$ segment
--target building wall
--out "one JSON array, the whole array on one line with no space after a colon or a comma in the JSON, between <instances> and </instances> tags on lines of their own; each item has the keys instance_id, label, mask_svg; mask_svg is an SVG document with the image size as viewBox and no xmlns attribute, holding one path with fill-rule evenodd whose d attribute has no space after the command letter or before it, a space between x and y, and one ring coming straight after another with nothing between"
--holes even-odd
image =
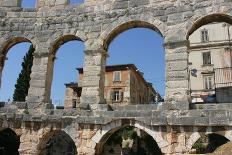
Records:
<instances>
[{"instance_id":1,"label":"building wall","mask_svg":"<svg viewBox=\"0 0 232 155\"><path fill-rule=\"evenodd\" d=\"M106 100L106 103L111 104L125 105L130 104L147 104L153 101L150 100L152 97L150 96L156 96L156 94L153 90L153 88L149 85L147 83L139 74L141 74L134 70L135 69L129 69L129 68L126 70L120 70L121 76L121 81L114 81L114 72L119 70L111 71L107 71L105 75L105 81L104 96ZM73 100L75 100L79 101L81 99L78 97L76 97L72 89L67 87L66 92L65 107L70 108L73 106ZM113 101L112 98L112 94L114 90L119 90L120 92L120 100L118 101ZM83 77L83 73L80 73L79 77L78 86L81 87L81 85Z\"/></svg>"},{"instance_id":2,"label":"building wall","mask_svg":"<svg viewBox=\"0 0 232 155\"><path fill-rule=\"evenodd\" d=\"M121 81L119 82L115 82L114 79L114 71L108 72L106 72L105 77L105 83L104 96L106 100L107 103L112 104L128 104L130 101L130 96L129 92L130 88L130 70L122 70L121 73ZM119 91L124 93L123 94L122 98L120 102L112 102L111 93L114 90L121 90Z\"/></svg>"},{"instance_id":3,"label":"building wall","mask_svg":"<svg viewBox=\"0 0 232 155\"><path fill-rule=\"evenodd\" d=\"M201 35L200 33L203 29L207 29L209 32L209 42L207 43L226 41L224 40L228 41L228 28L226 23L222 22L218 23L213 23L202 26L194 32L189 36L189 39L191 46L202 45L201 39ZM229 30L230 28L230 32L232 32L232 28L230 25Z\"/></svg>"},{"instance_id":4,"label":"building wall","mask_svg":"<svg viewBox=\"0 0 232 155\"><path fill-rule=\"evenodd\" d=\"M215 94L215 92L213 91L206 90L204 86L204 78L202 78L206 75L212 75L214 78L215 81L215 76L225 76L224 74L218 75L214 75L217 73L214 73L215 69L220 68L231 67L231 57L232 53L228 50L229 44L229 40L228 29L229 27L229 32L231 36L232 32L232 27L225 23L213 23L201 27L194 32L189 38L190 42L189 62L190 76L190 88L195 95L198 94L204 95L209 94ZM206 52L210 52L211 54L211 65L204 66L203 63L203 53ZM202 42L201 37L201 31L205 29L208 30L208 34L209 40L208 42Z\"/></svg>"},{"instance_id":5,"label":"building wall","mask_svg":"<svg viewBox=\"0 0 232 155\"><path fill-rule=\"evenodd\" d=\"M131 102L135 104L139 103L142 104L147 104L148 102L148 88L146 83L144 83L144 82L141 78L136 71L132 70L131 73Z\"/></svg>"},{"instance_id":6,"label":"building wall","mask_svg":"<svg viewBox=\"0 0 232 155\"><path fill-rule=\"evenodd\" d=\"M74 104L74 99L76 102L77 105L80 101L80 99L81 98L77 97L77 95L72 88L68 87L66 87L65 96L65 103L64 104L65 108L73 108Z\"/></svg>"}]
</instances>

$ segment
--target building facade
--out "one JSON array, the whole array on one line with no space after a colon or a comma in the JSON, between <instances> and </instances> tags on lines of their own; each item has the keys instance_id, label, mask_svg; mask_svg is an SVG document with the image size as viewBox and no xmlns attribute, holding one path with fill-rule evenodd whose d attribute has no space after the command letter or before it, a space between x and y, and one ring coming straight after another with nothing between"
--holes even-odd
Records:
<instances>
[{"instance_id":1,"label":"building facade","mask_svg":"<svg viewBox=\"0 0 232 155\"><path fill-rule=\"evenodd\" d=\"M189 59L190 83L190 90L193 103L202 102L232 102L232 59L231 36L232 28L230 24L222 23L212 23L201 27L197 30L189 37L190 43Z\"/></svg>"},{"instance_id":2,"label":"building facade","mask_svg":"<svg viewBox=\"0 0 232 155\"><path fill-rule=\"evenodd\" d=\"M161 100L161 97L157 91L153 88L152 84L147 82L144 78L142 73L137 69L135 65L131 64L126 64L124 65L123 65L106 66L105 75L105 81L104 96L107 104L127 105L130 104L149 104L156 103ZM77 83L72 83L66 84L65 103L65 108L75 108L80 101L82 85L83 73L83 68L77 68L77 69L79 73L79 82Z\"/></svg>"}]
</instances>

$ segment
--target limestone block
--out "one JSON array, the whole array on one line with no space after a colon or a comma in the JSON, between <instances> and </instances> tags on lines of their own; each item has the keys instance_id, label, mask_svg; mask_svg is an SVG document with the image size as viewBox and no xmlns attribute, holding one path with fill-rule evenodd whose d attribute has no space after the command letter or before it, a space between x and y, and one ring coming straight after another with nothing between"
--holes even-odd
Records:
<instances>
[{"instance_id":1,"label":"limestone block","mask_svg":"<svg viewBox=\"0 0 232 155\"><path fill-rule=\"evenodd\" d=\"M67 5L68 4L68 0L56 0L55 3L55 5Z\"/></svg>"},{"instance_id":2,"label":"limestone block","mask_svg":"<svg viewBox=\"0 0 232 155\"><path fill-rule=\"evenodd\" d=\"M20 7L21 5L21 0L4 0L3 2L3 6L6 7Z\"/></svg>"},{"instance_id":3,"label":"limestone block","mask_svg":"<svg viewBox=\"0 0 232 155\"><path fill-rule=\"evenodd\" d=\"M188 63L187 59L185 60L180 60L176 61L166 62L166 70L167 72L174 71L181 71L189 69L188 68Z\"/></svg>"}]
</instances>

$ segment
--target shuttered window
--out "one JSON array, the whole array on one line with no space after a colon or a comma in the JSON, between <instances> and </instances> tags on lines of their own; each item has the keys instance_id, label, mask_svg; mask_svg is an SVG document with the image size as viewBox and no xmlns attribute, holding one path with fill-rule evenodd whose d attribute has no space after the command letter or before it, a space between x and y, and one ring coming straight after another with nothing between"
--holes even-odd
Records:
<instances>
[{"instance_id":1,"label":"shuttered window","mask_svg":"<svg viewBox=\"0 0 232 155\"><path fill-rule=\"evenodd\" d=\"M113 90L111 93L111 100L114 102L118 102L123 101L123 92L119 90Z\"/></svg>"},{"instance_id":2,"label":"shuttered window","mask_svg":"<svg viewBox=\"0 0 232 155\"><path fill-rule=\"evenodd\" d=\"M208 30L205 29L201 31L201 41L204 42L208 42L209 41L209 37Z\"/></svg>"},{"instance_id":3,"label":"shuttered window","mask_svg":"<svg viewBox=\"0 0 232 155\"><path fill-rule=\"evenodd\" d=\"M114 82L120 82L121 80L121 72L119 71L115 71L114 74Z\"/></svg>"},{"instance_id":4,"label":"shuttered window","mask_svg":"<svg viewBox=\"0 0 232 155\"><path fill-rule=\"evenodd\" d=\"M211 53L209 52L204 52L203 54L202 52L203 60L203 65L211 65Z\"/></svg>"},{"instance_id":5,"label":"shuttered window","mask_svg":"<svg viewBox=\"0 0 232 155\"><path fill-rule=\"evenodd\" d=\"M204 88L208 90L215 88L214 87L214 80L213 75L205 75L204 78Z\"/></svg>"}]
</instances>

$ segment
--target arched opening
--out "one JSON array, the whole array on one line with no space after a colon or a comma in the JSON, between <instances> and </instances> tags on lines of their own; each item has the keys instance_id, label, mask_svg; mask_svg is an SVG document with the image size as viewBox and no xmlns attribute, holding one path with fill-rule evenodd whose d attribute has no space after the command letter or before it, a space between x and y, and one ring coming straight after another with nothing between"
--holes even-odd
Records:
<instances>
[{"instance_id":1,"label":"arched opening","mask_svg":"<svg viewBox=\"0 0 232 155\"><path fill-rule=\"evenodd\" d=\"M18 149L19 149L20 142L20 138L15 132L8 128L6 129L5 129L1 131L0 132L0 154L3 155L19 155Z\"/></svg>"},{"instance_id":2,"label":"arched opening","mask_svg":"<svg viewBox=\"0 0 232 155\"><path fill-rule=\"evenodd\" d=\"M189 36L193 34L192 33L204 25L205 25L216 22L221 23L219 22L224 22L230 24L232 24L232 17L228 15L224 14L220 14L216 13L218 14L211 14L206 16L199 19L195 22L194 23L189 30L187 35L187 39L189 39Z\"/></svg>"},{"instance_id":3,"label":"arched opening","mask_svg":"<svg viewBox=\"0 0 232 155\"><path fill-rule=\"evenodd\" d=\"M216 149L225 144L228 142L229 142L229 140L223 136L216 134L212 133L214 134L205 135L203 136L195 142L192 148L192 151L191 152L195 154L202 154L211 153L215 151Z\"/></svg>"},{"instance_id":4,"label":"arched opening","mask_svg":"<svg viewBox=\"0 0 232 155\"><path fill-rule=\"evenodd\" d=\"M21 6L24 8L35 8L37 0L22 0L21 2Z\"/></svg>"},{"instance_id":5,"label":"arched opening","mask_svg":"<svg viewBox=\"0 0 232 155\"><path fill-rule=\"evenodd\" d=\"M82 67L83 65L84 45L80 38L77 37L73 35L67 35L60 38L56 41L52 47L51 53L49 60L49 72L48 80L50 84L49 83L50 87L52 82L52 87L51 91L52 99L53 104L57 106L64 106L67 108L75 108L74 106L80 103L81 86L77 84L79 84L79 74L77 74L77 72L76 68L78 67ZM54 72L53 70L54 67Z\"/></svg>"},{"instance_id":6,"label":"arched opening","mask_svg":"<svg viewBox=\"0 0 232 155\"><path fill-rule=\"evenodd\" d=\"M65 155L63 154L72 155L77 155L77 149L75 143L71 137L66 133L63 131L57 131L49 134L48 136L44 137L42 142L40 143L39 148L39 155Z\"/></svg>"},{"instance_id":7,"label":"arched opening","mask_svg":"<svg viewBox=\"0 0 232 155\"><path fill-rule=\"evenodd\" d=\"M148 134L144 131L140 129L130 126L125 126L118 129L116 129L111 131L102 137L101 141L97 144L96 149L96 155L116 155L120 154L125 155L136 155L134 154L148 155L153 154L158 155L162 155L161 149L159 147L155 140Z\"/></svg>"},{"instance_id":8,"label":"arched opening","mask_svg":"<svg viewBox=\"0 0 232 155\"><path fill-rule=\"evenodd\" d=\"M231 25L232 21L232 17L224 14L213 14L204 17L196 21L193 25L188 32L187 38L190 42L189 55L189 84L191 96L192 103L232 103L231 97L232 83L232 44L231 39L232 33L232 29Z\"/></svg>"},{"instance_id":9,"label":"arched opening","mask_svg":"<svg viewBox=\"0 0 232 155\"><path fill-rule=\"evenodd\" d=\"M1 85L0 94L0 100L5 102L14 101L25 101L25 99L28 93L30 78L31 68L33 64L33 56L34 48L32 44L29 39L18 37L10 40L6 42L3 46L3 52L0 58L0 87Z\"/></svg>"},{"instance_id":10,"label":"arched opening","mask_svg":"<svg viewBox=\"0 0 232 155\"><path fill-rule=\"evenodd\" d=\"M164 41L161 32L152 24L146 22L138 21L133 21L117 26L111 31L106 38L104 47L108 53L109 57L107 60L107 63L105 71L105 85L104 96L108 104L126 105L129 104L155 104L159 102L163 101L165 89L165 63L163 43Z\"/></svg>"}]
</instances>

